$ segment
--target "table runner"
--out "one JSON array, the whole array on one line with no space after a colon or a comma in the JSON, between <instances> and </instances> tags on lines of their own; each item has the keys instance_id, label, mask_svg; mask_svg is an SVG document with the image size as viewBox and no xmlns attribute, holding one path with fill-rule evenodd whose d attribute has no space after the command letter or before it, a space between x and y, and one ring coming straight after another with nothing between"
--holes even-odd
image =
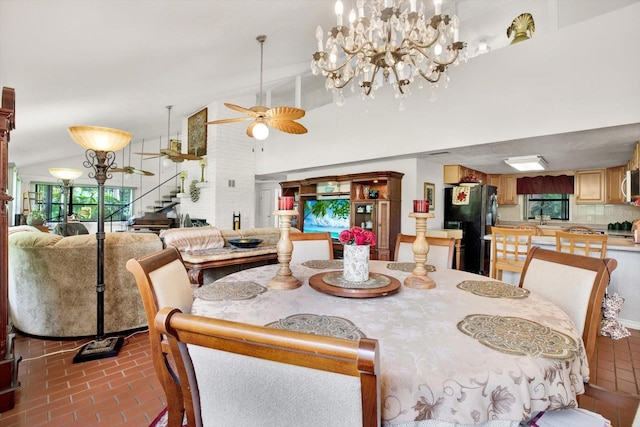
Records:
<instances>
[{"instance_id":1,"label":"table runner","mask_svg":"<svg viewBox=\"0 0 640 427\"><path fill-rule=\"evenodd\" d=\"M466 280L484 280L488 278L466 272L440 268L430 274L438 286L429 290L414 289L402 286L397 294L381 298L359 299L342 298L324 294L308 286L308 278L323 271L293 263L291 270L304 284L295 290L271 290L251 300L229 301L213 301L195 300L192 313L261 325L302 313L347 318L370 338L378 339L380 343L381 398L383 425L422 427L436 420L452 423L475 424L492 420L517 421L537 411L576 405L576 394L584 391L583 379L589 373L580 336L568 316L556 306L532 293L526 298L488 298L458 289L456 285ZM460 331L456 325L468 315L478 313L527 319L578 339L579 348L575 358L566 361L526 356L508 355L486 346ZM223 281L248 280L266 286L279 269L277 264L242 271L226 277ZM411 273L387 269L388 261L370 261L370 271L392 276L403 282Z\"/></svg>"}]
</instances>

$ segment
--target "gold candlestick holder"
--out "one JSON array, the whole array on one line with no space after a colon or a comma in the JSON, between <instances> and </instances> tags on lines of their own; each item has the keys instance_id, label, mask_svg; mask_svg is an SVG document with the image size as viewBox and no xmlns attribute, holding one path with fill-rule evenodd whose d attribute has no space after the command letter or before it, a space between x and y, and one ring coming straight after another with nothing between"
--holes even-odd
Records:
<instances>
[{"instance_id":1,"label":"gold candlestick holder","mask_svg":"<svg viewBox=\"0 0 640 427\"><path fill-rule=\"evenodd\" d=\"M293 245L290 239L291 218L299 214L297 210L277 210L272 213L279 217L280 237L276 247L277 248L278 262L280 266L275 277L268 282L268 286L273 289L288 290L297 288L301 286L301 281L292 275L290 267L291 256L293 249Z\"/></svg>"},{"instance_id":2,"label":"gold candlestick holder","mask_svg":"<svg viewBox=\"0 0 640 427\"><path fill-rule=\"evenodd\" d=\"M426 239L427 219L436 217L433 213L425 213L411 212L408 217L415 218L416 222L416 238L412 246L414 254L414 260L416 264L411 276L405 279L404 285L411 288L422 289L432 289L436 287L435 281L429 277L425 265L427 259L427 255L429 251L429 245Z\"/></svg>"}]
</instances>

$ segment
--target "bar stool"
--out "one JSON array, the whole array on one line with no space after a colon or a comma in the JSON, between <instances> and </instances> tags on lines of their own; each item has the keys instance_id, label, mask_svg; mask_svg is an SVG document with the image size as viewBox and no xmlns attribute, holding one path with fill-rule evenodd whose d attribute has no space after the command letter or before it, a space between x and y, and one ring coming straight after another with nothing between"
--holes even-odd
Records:
<instances>
[{"instance_id":1,"label":"bar stool","mask_svg":"<svg viewBox=\"0 0 640 427\"><path fill-rule=\"evenodd\" d=\"M608 236L604 234L584 234L561 231L556 231L556 251L572 253L604 259L606 256L607 242Z\"/></svg>"},{"instance_id":2,"label":"bar stool","mask_svg":"<svg viewBox=\"0 0 640 427\"><path fill-rule=\"evenodd\" d=\"M492 227L491 260L491 278L502 280L502 271L508 271L521 273L526 259L527 254L531 247L531 240L536 231L532 229L520 229L510 228Z\"/></svg>"}]
</instances>

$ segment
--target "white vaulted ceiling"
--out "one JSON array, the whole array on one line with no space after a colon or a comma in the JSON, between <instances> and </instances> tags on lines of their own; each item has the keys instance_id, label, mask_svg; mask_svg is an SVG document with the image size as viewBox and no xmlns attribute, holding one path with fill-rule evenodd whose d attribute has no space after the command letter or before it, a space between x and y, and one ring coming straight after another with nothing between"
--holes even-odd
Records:
<instances>
[{"instance_id":1,"label":"white vaulted ceiling","mask_svg":"<svg viewBox=\"0 0 640 427\"><path fill-rule=\"evenodd\" d=\"M70 125L89 124L113 127L130 131L136 140L166 137L166 105L173 105L171 127L178 130L182 120L207 104L253 93L257 90L259 73L259 46L255 39L258 34L266 34L264 72L265 87L273 89L273 99L292 105L291 83L297 75L303 77L303 108L312 109L330 100L324 92L322 78L310 76L309 64L315 47L315 27L321 23L326 30L334 23L333 0L230 0L148 0L126 1L92 0L0 0L0 85L16 88L16 126L10 146L10 160L21 166L77 155L81 150L68 137L66 129ZM455 10L461 19L461 39L467 41L472 56L481 38L489 43L493 52L508 46L506 29L514 17L523 12L531 12L537 20L536 37L639 2L632 0L445 0L445 11ZM629 149L640 137L639 116L636 121L607 129L587 129L561 136L572 143L565 151L556 137L535 135L531 138L450 150L438 157L445 163L460 163L482 170L499 173L504 155L537 154L530 151L533 144L539 144L540 150L553 148L566 168L596 167L604 161L617 164L626 163ZM607 58L606 53L597 52L592 65L602 68L603 79L615 79L615 58ZM638 55L634 40L625 39L622 27L620 42L628 44L628 55ZM555 64L549 64L549 78L553 78ZM603 139L613 145L603 148ZM381 94L374 102L385 102ZM418 114L415 108L406 114ZM522 145L504 145L517 142Z\"/></svg>"}]
</instances>

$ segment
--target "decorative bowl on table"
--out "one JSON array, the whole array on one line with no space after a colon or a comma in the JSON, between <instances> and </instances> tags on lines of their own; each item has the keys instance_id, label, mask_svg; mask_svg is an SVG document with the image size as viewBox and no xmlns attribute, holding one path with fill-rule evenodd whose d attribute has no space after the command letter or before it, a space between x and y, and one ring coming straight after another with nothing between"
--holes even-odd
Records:
<instances>
[{"instance_id":1,"label":"decorative bowl on table","mask_svg":"<svg viewBox=\"0 0 640 427\"><path fill-rule=\"evenodd\" d=\"M229 244L236 247L241 248L254 248L258 246L262 241L261 239L251 238L241 238L237 239L229 239Z\"/></svg>"}]
</instances>

